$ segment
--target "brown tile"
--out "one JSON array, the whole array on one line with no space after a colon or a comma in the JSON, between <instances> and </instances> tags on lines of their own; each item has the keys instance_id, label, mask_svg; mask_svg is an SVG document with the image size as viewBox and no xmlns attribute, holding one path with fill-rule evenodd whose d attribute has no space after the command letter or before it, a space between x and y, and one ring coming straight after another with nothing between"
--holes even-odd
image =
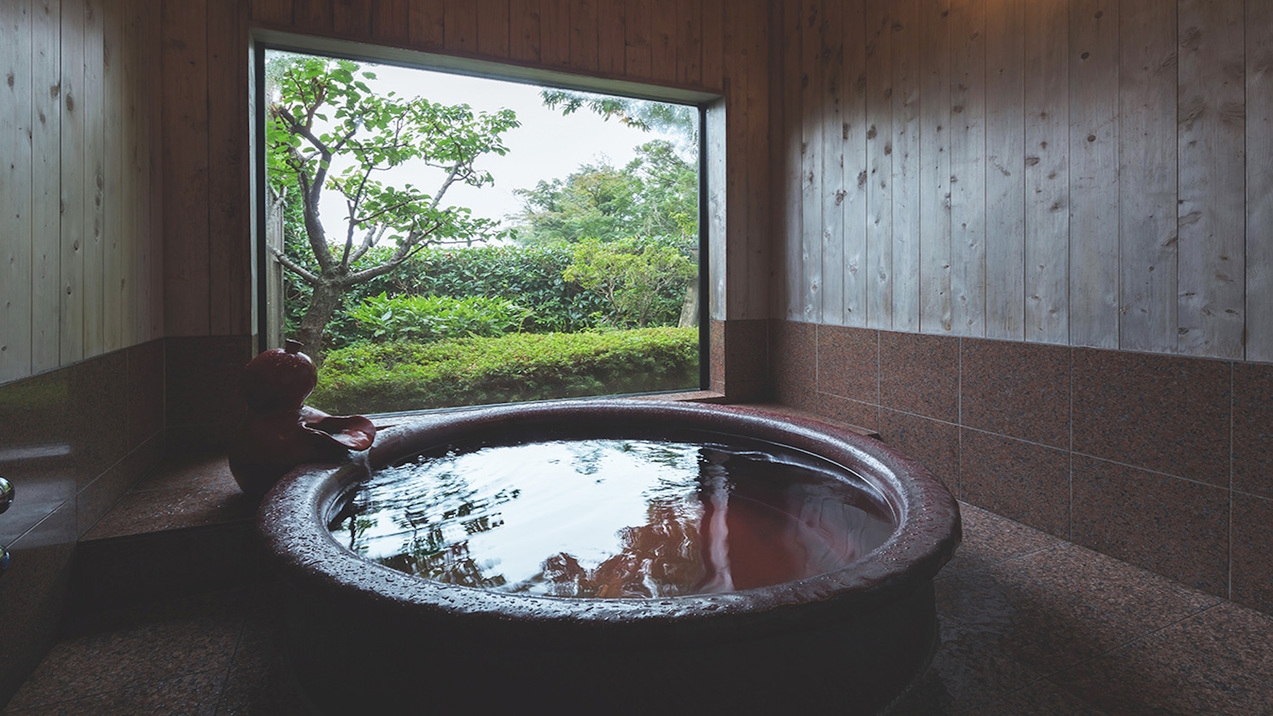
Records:
<instances>
[{"instance_id":1,"label":"brown tile","mask_svg":"<svg viewBox=\"0 0 1273 716\"><path fill-rule=\"evenodd\" d=\"M1233 601L1273 615L1273 519L1273 501L1246 495L1236 492L1233 496L1232 557L1231 573Z\"/></svg>"},{"instance_id":2,"label":"brown tile","mask_svg":"<svg viewBox=\"0 0 1273 716\"><path fill-rule=\"evenodd\" d=\"M167 426L183 429L182 435L187 439L201 441L206 446L223 445L231 429L239 423L246 411L239 388L239 381L242 369L253 356L251 336L168 337L165 344L165 410Z\"/></svg>"},{"instance_id":3,"label":"brown tile","mask_svg":"<svg viewBox=\"0 0 1273 716\"><path fill-rule=\"evenodd\" d=\"M0 519L0 544L8 545L46 518L54 510L74 497L79 481L79 464L69 419L72 397L70 374L72 369L64 369L0 386L0 474L12 483L16 497L10 508Z\"/></svg>"},{"instance_id":4,"label":"brown tile","mask_svg":"<svg viewBox=\"0 0 1273 716\"><path fill-rule=\"evenodd\" d=\"M879 407L875 405L824 394L819 394L813 409L817 414L825 418L847 423L873 431L878 430L879 420Z\"/></svg>"},{"instance_id":5,"label":"brown tile","mask_svg":"<svg viewBox=\"0 0 1273 716\"><path fill-rule=\"evenodd\" d=\"M959 452L959 436L957 426L917 416L881 408L879 430L884 442L921 462L948 487L956 497L960 497Z\"/></svg>"},{"instance_id":6,"label":"brown tile","mask_svg":"<svg viewBox=\"0 0 1273 716\"><path fill-rule=\"evenodd\" d=\"M879 405L879 332L875 330L823 325L817 328L817 388L819 392L870 404Z\"/></svg>"},{"instance_id":7,"label":"brown tile","mask_svg":"<svg viewBox=\"0 0 1273 716\"><path fill-rule=\"evenodd\" d=\"M987 705L981 712L984 716L1018 716L1022 714L1033 716L1101 716L1106 713L1048 682L1044 681L1032 684Z\"/></svg>"},{"instance_id":8,"label":"brown tile","mask_svg":"<svg viewBox=\"0 0 1273 716\"><path fill-rule=\"evenodd\" d=\"M123 495L160 462L163 451L163 443L161 435L155 435L105 472L78 493L76 502L77 520L77 534L82 536L98 522Z\"/></svg>"},{"instance_id":9,"label":"brown tile","mask_svg":"<svg viewBox=\"0 0 1273 716\"><path fill-rule=\"evenodd\" d=\"M1233 489L1273 499L1273 365L1263 364L1235 363L1233 379Z\"/></svg>"},{"instance_id":10,"label":"brown tile","mask_svg":"<svg viewBox=\"0 0 1273 716\"><path fill-rule=\"evenodd\" d=\"M983 714L996 699L1030 684L1042 683L1040 675L1015 661L999 647L999 634L983 625L975 623L964 624L948 619L940 619L940 643L929 672L912 695L897 709L888 713L921 716L933 714Z\"/></svg>"},{"instance_id":11,"label":"brown tile","mask_svg":"<svg viewBox=\"0 0 1273 716\"><path fill-rule=\"evenodd\" d=\"M965 502L960 504L960 510L963 529L963 540L952 559L938 575L939 579L961 571L974 570L1037 551L1059 547L1063 542L1058 538Z\"/></svg>"},{"instance_id":12,"label":"brown tile","mask_svg":"<svg viewBox=\"0 0 1273 716\"><path fill-rule=\"evenodd\" d=\"M765 380L768 372L768 322L764 320L752 320L735 319L724 322L724 357L728 380L737 380L742 382L761 381Z\"/></svg>"},{"instance_id":13,"label":"brown tile","mask_svg":"<svg viewBox=\"0 0 1273 716\"><path fill-rule=\"evenodd\" d=\"M1229 487L1230 364L1212 360L1078 348L1073 351L1073 450L1148 469L1189 478L1224 487Z\"/></svg>"},{"instance_id":14,"label":"brown tile","mask_svg":"<svg viewBox=\"0 0 1273 716\"><path fill-rule=\"evenodd\" d=\"M964 428L960 438L960 471L961 499L1006 517L1063 538L1068 538L1070 515L1070 461L1069 452Z\"/></svg>"},{"instance_id":15,"label":"brown tile","mask_svg":"<svg viewBox=\"0 0 1273 716\"><path fill-rule=\"evenodd\" d=\"M711 320L708 325L709 333L709 376L711 383L711 389L723 393L724 389L726 365L725 356L725 322L720 320Z\"/></svg>"},{"instance_id":16,"label":"brown tile","mask_svg":"<svg viewBox=\"0 0 1273 716\"><path fill-rule=\"evenodd\" d=\"M946 336L910 334L880 331L880 405L894 410L912 413L953 423L958 421L959 361L959 339Z\"/></svg>"},{"instance_id":17,"label":"brown tile","mask_svg":"<svg viewBox=\"0 0 1273 716\"><path fill-rule=\"evenodd\" d=\"M68 504L54 511L16 540L1 542L11 553L10 567L0 578L0 606L4 610L0 629L0 706L14 693L54 643L62 616L75 541L75 517L73 505ZM1 525L10 517L11 511L0 517Z\"/></svg>"},{"instance_id":18,"label":"brown tile","mask_svg":"<svg viewBox=\"0 0 1273 716\"><path fill-rule=\"evenodd\" d=\"M154 340L127 349L127 399L129 446L134 447L151 438L163 430L164 422L164 340Z\"/></svg>"},{"instance_id":19,"label":"brown tile","mask_svg":"<svg viewBox=\"0 0 1273 716\"><path fill-rule=\"evenodd\" d=\"M1229 494L1227 490L1168 476L1161 475L1075 454L1072 461L1072 538L1075 542L1180 581L1191 587L1222 596L1227 595L1228 565Z\"/></svg>"},{"instance_id":20,"label":"brown tile","mask_svg":"<svg viewBox=\"0 0 1273 716\"><path fill-rule=\"evenodd\" d=\"M1070 348L1061 346L964 338L961 342L961 425L1061 448L1068 448L1070 436Z\"/></svg>"},{"instance_id":21,"label":"brown tile","mask_svg":"<svg viewBox=\"0 0 1273 716\"><path fill-rule=\"evenodd\" d=\"M1273 620L1231 604L1222 604L1105 654L1099 658L1051 678L1064 689L1111 713L1126 714L1174 713L1187 714L1273 714L1273 640Z\"/></svg>"},{"instance_id":22,"label":"brown tile","mask_svg":"<svg viewBox=\"0 0 1273 716\"><path fill-rule=\"evenodd\" d=\"M771 372L775 396L778 402L800 408L815 408L816 374L816 324L787 321L772 321L770 335Z\"/></svg>"},{"instance_id":23,"label":"brown tile","mask_svg":"<svg viewBox=\"0 0 1273 716\"><path fill-rule=\"evenodd\" d=\"M82 488L120 460L130 451L128 423L129 411L128 370L127 351L120 350L79 363L70 369L70 389L74 401L68 415L71 425L71 442L77 458L79 481L78 488Z\"/></svg>"}]
</instances>

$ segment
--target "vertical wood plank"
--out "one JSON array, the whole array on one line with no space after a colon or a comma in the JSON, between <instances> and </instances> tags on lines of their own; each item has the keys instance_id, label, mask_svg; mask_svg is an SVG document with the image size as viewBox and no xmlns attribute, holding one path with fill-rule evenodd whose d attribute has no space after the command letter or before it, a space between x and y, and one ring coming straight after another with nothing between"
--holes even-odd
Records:
<instances>
[{"instance_id":1,"label":"vertical wood plank","mask_svg":"<svg viewBox=\"0 0 1273 716\"><path fill-rule=\"evenodd\" d=\"M958 335L983 336L985 331L986 151L986 77L985 0L952 0L950 26L951 48L951 127L950 146L952 331Z\"/></svg>"},{"instance_id":2,"label":"vertical wood plank","mask_svg":"<svg viewBox=\"0 0 1273 716\"><path fill-rule=\"evenodd\" d=\"M777 25L781 38L778 44L783 48L782 69L784 94L782 104L782 148L783 186L782 195L789 198L782 205L783 218L781 234L774 247L784 258L781 302L782 316L788 320L803 320L804 293L802 289L803 265L802 255L803 213L799 200L802 196L803 179L802 86L796 79L802 77L802 38L803 2L793 1L781 4L782 21ZM734 19L733 13L726 13L726 58L728 62L734 57L733 46L729 41L728 30ZM726 76L726 89L731 87L734 77Z\"/></svg>"},{"instance_id":3,"label":"vertical wood plank","mask_svg":"<svg viewBox=\"0 0 1273 716\"><path fill-rule=\"evenodd\" d=\"M544 65L568 68L570 60L570 9L571 0L541 0L540 26L541 30L541 58Z\"/></svg>"},{"instance_id":4,"label":"vertical wood plank","mask_svg":"<svg viewBox=\"0 0 1273 716\"><path fill-rule=\"evenodd\" d=\"M1245 265L1245 107L1244 6L1243 0L1182 0L1179 4L1179 63L1178 148L1179 155L1178 252L1179 269L1178 350L1186 354L1230 358L1244 357Z\"/></svg>"},{"instance_id":5,"label":"vertical wood plank","mask_svg":"<svg viewBox=\"0 0 1273 716\"><path fill-rule=\"evenodd\" d=\"M1070 344L1114 349L1118 346L1119 305L1118 166L1118 98L1119 94L1118 3L1113 0L1073 0L1070 9L1069 100L1070 122L1070 285L1069 290Z\"/></svg>"},{"instance_id":6,"label":"vertical wood plank","mask_svg":"<svg viewBox=\"0 0 1273 716\"><path fill-rule=\"evenodd\" d=\"M530 63L538 63L540 59L540 0L519 0L510 4L509 55L510 59Z\"/></svg>"},{"instance_id":7,"label":"vertical wood plank","mask_svg":"<svg viewBox=\"0 0 1273 716\"><path fill-rule=\"evenodd\" d=\"M251 0L251 19L257 23L277 25L291 25L293 0Z\"/></svg>"},{"instance_id":8,"label":"vertical wood plank","mask_svg":"<svg viewBox=\"0 0 1273 716\"><path fill-rule=\"evenodd\" d=\"M104 262L103 231L105 218L104 195L105 118L103 87L103 0L85 0L85 14L83 63L84 81L81 102L85 131L82 192L84 219L83 257L85 269L83 285L84 313L84 351L87 358L104 352Z\"/></svg>"},{"instance_id":9,"label":"vertical wood plank","mask_svg":"<svg viewBox=\"0 0 1273 716\"><path fill-rule=\"evenodd\" d=\"M1025 223L1025 296L1026 340L1060 344L1068 344L1069 185L1068 172L1068 0L1037 0L1026 4L1026 149L1024 174L1026 186Z\"/></svg>"},{"instance_id":10,"label":"vertical wood plank","mask_svg":"<svg viewBox=\"0 0 1273 716\"><path fill-rule=\"evenodd\" d=\"M163 102L154 99L162 96L163 78L160 63L148 62L145 66L143 93L150 99L147 106L145 136L152 140L146 145L148 177L147 184L141 188L145 197L143 205L148 213L147 283L143 290L150 323L147 339L152 340L165 336L166 320L164 289L165 282L164 267L164 197L166 193L163 169L163 155L161 149L168 132L163 125ZM137 4L144 19L145 37L145 52L150 56L160 56L162 52L162 0L140 0Z\"/></svg>"},{"instance_id":11,"label":"vertical wood plank","mask_svg":"<svg viewBox=\"0 0 1273 716\"><path fill-rule=\"evenodd\" d=\"M631 79L648 79L652 74L651 13L651 0L625 0L625 72Z\"/></svg>"},{"instance_id":12,"label":"vertical wood plank","mask_svg":"<svg viewBox=\"0 0 1273 716\"><path fill-rule=\"evenodd\" d=\"M867 325L872 328L891 329L893 312L893 223L892 216L893 136L892 103L893 86L892 53L893 23L890 0L866 0L866 36L865 56L867 69L866 84L867 193L866 260Z\"/></svg>"},{"instance_id":13,"label":"vertical wood plank","mask_svg":"<svg viewBox=\"0 0 1273 716\"><path fill-rule=\"evenodd\" d=\"M444 47L445 0L410 0L408 18L410 43L415 47L422 50L436 50Z\"/></svg>"},{"instance_id":14,"label":"vertical wood plank","mask_svg":"<svg viewBox=\"0 0 1273 716\"><path fill-rule=\"evenodd\" d=\"M771 229L770 199L772 195L771 166L764 151L745 152L745 159L736 163L747 175L746 210L747 232L743 244L739 248L747 256L741 280L745 283L742 300L733 300L734 305L742 304L743 312L735 317L753 319L770 317L769 283L772 272L770 267ZM746 137L744 147L766 147L770 140L769 89L771 85L769 59L769 9L764 3L746 5L744 27L746 70Z\"/></svg>"},{"instance_id":15,"label":"vertical wood plank","mask_svg":"<svg viewBox=\"0 0 1273 716\"><path fill-rule=\"evenodd\" d=\"M677 0L649 0L651 59L651 78L658 82L674 83L677 77L676 14Z\"/></svg>"},{"instance_id":16,"label":"vertical wood plank","mask_svg":"<svg viewBox=\"0 0 1273 716\"><path fill-rule=\"evenodd\" d=\"M324 34L332 32L334 28L333 11L333 0L293 0L293 27L298 31Z\"/></svg>"},{"instance_id":17,"label":"vertical wood plank","mask_svg":"<svg viewBox=\"0 0 1273 716\"><path fill-rule=\"evenodd\" d=\"M1022 340L1024 334L1024 141L1024 0L986 0L986 97L986 337Z\"/></svg>"},{"instance_id":18,"label":"vertical wood plank","mask_svg":"<svg viewBox=\"0 0 1273 716\"><path fill-rule=\"evenodd\" d=\"M917 0L899 0L894 3L893 69L894 77L892 100L893 126L893 180L892 184L893 236L893 329L911 332L919 331L920 186L920 38Z\"/></svg>"},{"instance_id":19,"label":"vertical wood plank","mask_svg":"<svg viewBox=\"0 0 1273 716\"><path fill-rule=\"evenodd\" d=\"M1176 5L1153 0L1121 0L1120 7L1119 127L1120 349L1175 352L1177 328L1176 123L1173 110L1177 105Z\"/></svg>"},{"instance_id":20,"label":"vertical wood plank","mask_svg":"<svg viewBox=\"0 0 1273 716\"><path fill-rule=\"evenodd\" d=\"M103 105L105 136L103 167L103 192L104 214L102 240L104 253L102 266L103 278L104 350L109 351L124 347L123 295L120 287L125 279L123 215L124 148L121 140L124 130L123 28L125 15L135 3L103 3Z\"/></svg>"},{"instance_id":21,"label":"vertical wood plank","mask_svg":"<svg viewBox=\"0 0 1273 716\"><path fill-rule=\"evenodd\" d=\"M919 173L920 179L919 271L920 331L927 333L950 333L953 327L952 282L951 262L950 161L951 88L950 83L950 0L924 0L920 7L921 69Z\"/></svg>"},{"instance_id":22,"label":"vertical wood plank","mask_svg":"<svg viewBox=\"0 0 1273 716\"><path fill-rule=\"evenodd\" d=\"M231 335L250 334L254 327L247 324L252 292L249 209L251 198L244 193L249 181L249 159L247 143L248 89L242 58L247 57L247 40L239 3L210 3L208 7L207 27L208 55L208 95L211 106L218 109L208 114L208 145L210 166L217 168L209 174L209 197L210 324L213 335Z\"/></svg>"},{"instance_id":23,"label":"vertical wood plank","mask_svg":"<svg viewBox=\"0 0 1273 716\"><path fill-rule=\"evenodd\" d=\"M802 176L800 197L802 213L801 254L802 274L799 286L802 293L800 320L807 322L820 322L822 315L822 243L823 239L822 194L823 167L822 162L822 91L821 40L819 30L822 19L822 0L802 0L800 20L801 48L801 123L802 147L801 168Z\"/></svg>"},{"instance_id":24,"label":"vertical wood plank","mask_svg":"<svg viewBox=\"0 0 1273 716\"><path fill-rule=\"evenodd\" d=\"M598 35L598 70L603 74L616 77L624 74L625 59L626 17L624 0L598 0L597 9Z\"/></svg>"},{"instance_id":25,"label":"vertical wood plank","mask_svg":"<svg viewBox=\"0 0 1273 716\"><path fill-rule=\"evenodd\" d=\"M84 202L84 182L78 179L84 172L86 138L84 65L86 9L83 0L62 0L61 16L60 143L61 206L60 241L61 246L59 292L60 305L59 324L59 364L64 365L83 359L85 355L85 337L84 244L86 233Z\"/></svg>"},{"instance_id":26,"label":"vertical wood plank","mask_svg":"<svg viewBox=\"0 0 1273 716\"><path fill-rule=\"evenodd\" d=\"M470 0L446 0L444 8L444 48L449 52L456 52L472 54L477 51L477 6Z\"/></svg>"},{"instance_id":27,"label":"vertical wood plank","mask_svg":"<svg viewBox=\"0 0 1273 716\"><path fill-rule=\"evenodd\" d=\"M4 237L0 242L0 384L28 376L31 372L32 287L31 282L32 248L32 55L31 51L32 25L31 0L16 0L0 4L0 32L6 40L0 44L0 76L14 80L0 83L0 236Z\"/></svg>"},{"instance_id":28,"label":"vertical wood plank","mask_svg":"<svg viewBox=\"0 0 1273 716\"><path fill-rule=\"evenodd\" d=\"M60 88L59 65L60 3L56 0L36 0L32 10L31 61L32 135L32 203L31 348L31 371L40 372L59 367L60 261Z\"/></svg>"},{"instance_id":29,"label":"vertical wood plank","mask_svg":"<svg viewBox=\"0 0 1273 716\"><path fill-rule=\"evenodd\" d=\"M333 26L337 36L358 40L369 40L372 35L372 0L334 0L333 11ZM221 12L233 13L233 8L222 8Z\"/></svg>"},{"instance_id":30,"label":"vertical wood plank","mask_svg":"<svg viewBox=\"0 0 1273 716\"><path fill-rule=\"evenodd\" d=\"M139 235L140 223L138 213L139 196L143 193L140 182L139 152L144 140L140 133L139 118L139 105L142 100L139 89L140 55L138 44L138 27L141 3L137 0L128 0L123 14L122 31L118 54L121 70L121 137L122 155L120 192L121 212L119 251L122 262L122 275L119 287L121 311L122 345L127 346L139 343L147 323L146 306L142 300L143 293L146 247Z\"/></svg>"},{"instance_id":31,"label":"vertical wood plank","mask_svg":"<svg viewBox=\"0 0 1273 716\"><path fill-rule=\"evenodd\" d=\"M724 318L736 318L736 303L746 289L733 267L746 261L746 256L739 256L738 247L745 244L748 228L745 224L746 210L741 213L736 209L725 218L722 228L727 232L723 242L713 242L712 247L716 251L709 258L709 278L712 287L713 299L721 301L719 310ZM743 22L739 16L729 18L723 30L725 43L728 48L728 64L725 69L728 87L740 87L740 92L727 92L721 103L725 136L721 152L745 142L747 134L747 119L745 99L741 90L747 85L748 69L740 50L745 46ZM726 206L742 207L746 200L747 174L732 161L726 161L723 176Z\"/></svg>"},{"instance_id":32,"label":"vertical wood plank","mask_svg":"<svg viewBox=\"0 0 1273 716\"><path fill-rule=\"evenodd\" d=\"M574 70L594 74L599 68L598 21L596 0L574 0L570 9L570 39L569 43L570 65Z\"/></svg>"},{"instance_id":33,"label":"vertical wood plank","mask_svg":"<svg viewBox=\"0 0 1273 716\"><path fill-rule=\"evenodd\" d=\"M372 37L377 41L400 45L409 42L409 0L373 0L371 21L372 25Z\"/></svg>"},{"instance_id":34,"label":"vertical wood plank","mask_svg":"<svg viewBox=\"0 0 1273 716\"><path fill-rule=\"evenodd\" d=\"M820 143L822 154L820 206L822 213L821 235L822 289L820 323L844 326L845 231L843 205L846 194L844 180L844 155L845 135L843 71L844 47L842 8L840 2L825 2L818 25L820 88L822 106L816 117L821 131Z\"/></svg>"},{"instance_id":35,"label":"vertical wood plank","mask_svg":"<svg viewBox=\"0 0 1273 716\"><path fill-rule=\"evenodd\" d=\"M164 179L170 190L165 194L165 247L164 262L166 327L169 336L208 335L209 329L208 148L208 80L207 71L206 2L201 0L163 3L163 124L168 137L164 144Z\"/></svg>"},{"instance_id":36,"label":"vertical wood plank","mask_svg":"<svg viewBox=\"0 0 1273 716\"><path fill-rule=\"evenodd\" d=\"M477 51L485 56L503 59L509 57L510 37L510 0L480 0L478 4L477 35Z\"/></svg>"},{"instance_id":37,"label":"vertical wood plank","mask_svg":"<svg viewBox=\"0 0 1273 716\"><path fill-rule=\"evenodd\" d=\"M705 89L719 92L722 88L723 46L723 0L702 0L702 84Z\"/></svg>"},{"instance_id":38,"label":"vertical wood plank","mask_svg":"<svg viewBox=\"0 0 1273 716\"><path fill-rule=\"evenodd\" d=\"M678 0L676 7L676 79L681 85L698 86L702 80L702 56L703 20L701 0ZM740 8L739 11L750 12L750 8Z\"/></svg>"},{"instance_id":39,"label":"vertical wood plank","mask_svg":"<svg viewBox=\"0 0 1273 716\"><path fill-rule=\"evenodd\" d=\"M1269 240L1273 232L1273 3L1248 2L1246 8L1246 172L1246 292L1247 360L1273 362L1273 240Z\"/></svg>"},{"instance_id":40,"label":"vertical wood plank","mask_svg":"<svg viewBox=\"0 0 1273 716\"><path fill-rule=\"evenodd\" d=\"M841 28L842 38L842 73L841 77L843 158L841 175L845 193L841 207L844 241L844 288L843 313L845 325L861 327L866 325L867 257L866 231L867 215L867 140L868 124L866 118L866 20L864 0L847 0L843 5Z\"/></svg>"}]
</instances>

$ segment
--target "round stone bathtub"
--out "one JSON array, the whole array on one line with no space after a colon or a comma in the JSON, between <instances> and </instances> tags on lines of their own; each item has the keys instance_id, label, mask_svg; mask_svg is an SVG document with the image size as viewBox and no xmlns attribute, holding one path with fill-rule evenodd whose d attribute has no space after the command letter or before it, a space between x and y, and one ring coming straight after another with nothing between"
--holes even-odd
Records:
<instances>
[{"instance_id":1,"label":"round stone bathtub","mask_svg":"<svg viewBox=\"0 0 1273 716\"><path fill-rule=\"evenodd\" d=\"M370 465L304 466L284 477L265 499L258 522L282 579L288 664L314 709L332 713L498 713L533 710L554 713L875 713L885 709L926 669L938 639L932 579L961 540L957 502L923 466L879 442L824 424L749 409L637 400L606 400L502 406L421 417L381 431L369 454ZM842 569L771 586L729 592L653 598L569 598L511 593L428 581L360 557L337 542L328 526L370 471L445 446L476 439L503 445L545 438L676 436L681 433L733 437L809 454L858 476L882 501L898 526L883 544Z\"/></svg>"}]
</instances>

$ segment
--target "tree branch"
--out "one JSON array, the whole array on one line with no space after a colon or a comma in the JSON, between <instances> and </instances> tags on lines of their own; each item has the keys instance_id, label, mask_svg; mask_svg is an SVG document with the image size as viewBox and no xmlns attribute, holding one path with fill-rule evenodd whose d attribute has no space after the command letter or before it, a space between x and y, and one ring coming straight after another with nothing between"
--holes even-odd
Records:
<instances>
[{"instance_id":1,"label":"tree branch","mask_svg":"<svg viewBox=\"0 0 1273 716\"><path fill-rule=\"evenodd\" d=\"M282 250L277 248L272 248L271 252L276 260L286 268L299 276L307 283L311 285L316 285L319 281L319 276L313 273L286 256Z\"/></svg>"}]
</instances>

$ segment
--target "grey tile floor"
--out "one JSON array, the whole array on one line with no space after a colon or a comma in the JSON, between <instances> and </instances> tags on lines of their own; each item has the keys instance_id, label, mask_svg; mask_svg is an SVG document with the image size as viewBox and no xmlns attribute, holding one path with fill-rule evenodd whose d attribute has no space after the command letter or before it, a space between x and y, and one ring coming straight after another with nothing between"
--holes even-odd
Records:
<instances>
[{"instance_id":1,"label":"grey tile floor","mask_svg":"<svg viewBox=\"0 0 1273 716\"><path fill-rule=\"evenodd\" d=\"M943 641L930 670L893 710L896 714L1273 714L1273 619L964 504L965 542L935 582ZM174 600L155 607L124 609L97 615L57 644L7 706L6 714L283 714L306 713L281 658L277 608L271 583Z\"/></svg>"}]
</instances>

